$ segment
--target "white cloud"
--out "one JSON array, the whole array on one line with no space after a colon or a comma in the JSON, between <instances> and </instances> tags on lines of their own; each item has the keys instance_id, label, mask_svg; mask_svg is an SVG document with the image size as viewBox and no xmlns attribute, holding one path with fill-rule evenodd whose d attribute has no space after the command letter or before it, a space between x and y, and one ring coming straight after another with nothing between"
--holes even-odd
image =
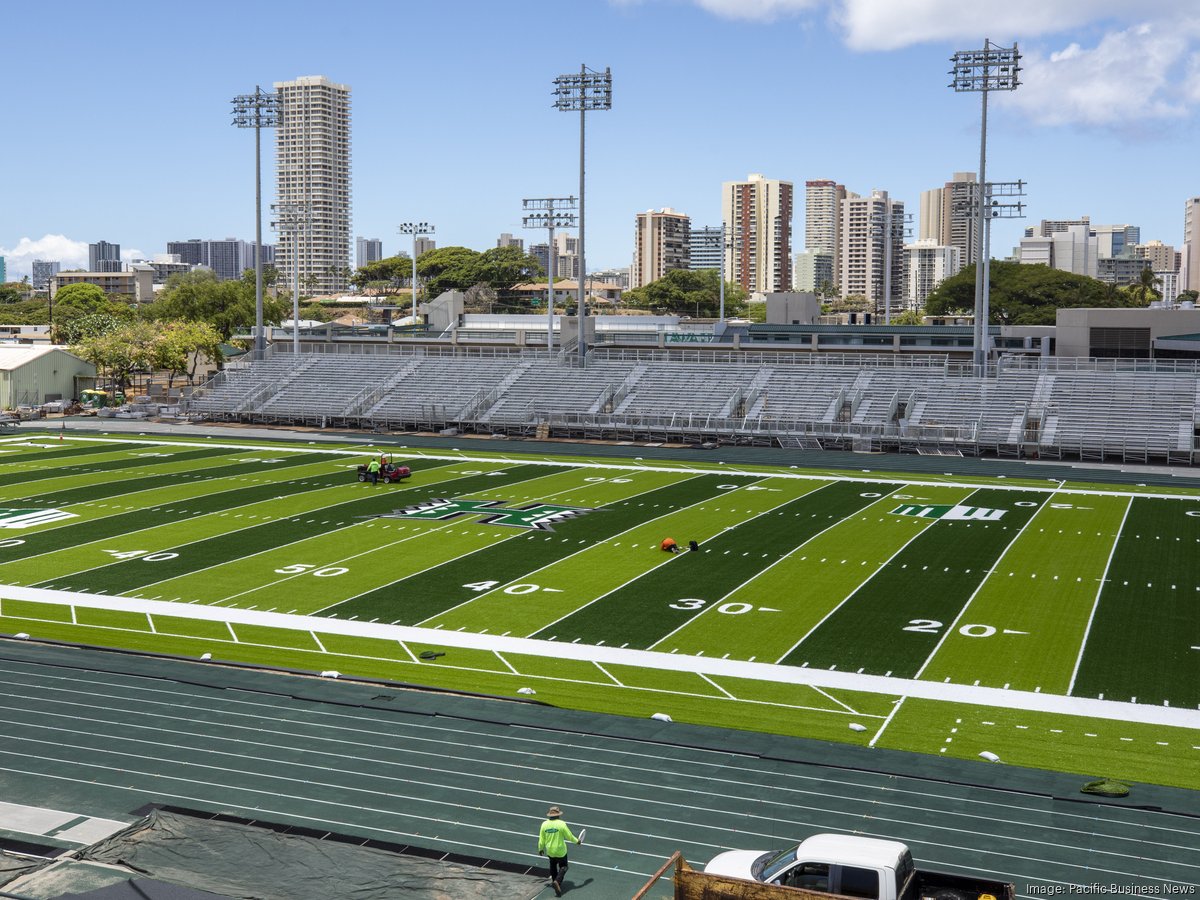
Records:
<instances>
[{"instance_id":1,"label":"white cloud","mask_svg":"<svg viewBox=\"0 0 1200 900\"><path fill-rule=\"evenodd\" d=\"M710 12L723 17L756 21L773 21L781 17L792 16L821 6L824 0L693 0L697 5Z\"/></svg>"},{"instance_id":2,"label":"white cloud","mask_svg":"<svg viewBox=\"0 0 1200 900\"><path fill-rule=\"evenodd\" d=\"M1200 98L1200 93L1186 75L1190 46L1200 35L1200 19L1140 24L1104 35L1094 47L1086 48L1075 42L1055 52L1026 52L1019 90L1001 96L1001 104L1021 111L1035 123L1046 125L1076 124L1119 129L1145 120L1168 120L1186 117Z\"/></svg>"},{"instance_id":3,"label":"white cloud","mask_svg":"<svg viewBox=\"0 0 1200 900\"><path fill-rule=\"evenodd\" d=\"M826 14L848 48L859 51L890 51L921 44L953 42L957 50L980 46L985 37L1003 45L1019 42L1023 56L1022 86L1015 92L1001 96L1000 102L1040 124L1119 129L1144 121L1168 121L1190 116L1200 104L1200 2L1192 0L1072 0L814 0L686 0L720 17L769 22L785 16ZM1064 36L1057 48L1051 44L1054 36Z\"/></svg>"},{"instance_id":4,"label":"white cloud","mask_svg":"<svg viewBox=\"0 0 1200 900\"><path fill-rule=\"evenodd\" d=\"M31 275L33 259L37 259L60 262L63 269L86 268L88 263L88 243L72 240L63 235L48 234L35 240L23 236L13 248L0 247L0 256L5 256L8 280L20 280L22 276Z\"/></svg>"},{"instance_id":5,"label":"white cloud","mask_svg":"<svg viewBox=\"0 0 1200 900\"><path fill-rule=\"evenodd\" d=\"M1000 43L1026 42L1031 38L1060 33L1107 20L1128 21L1135 16L1141 19L1187 15L1195 9L1194 0L1142 0L1135 6L1124 0L990 0L986 2L965 2L957 0L831 0L834 20L843 28L847 45L856 50L890 50L923 43L962 40L969 47L980 44L985 37Z\"/></svg>"}]
</instances>

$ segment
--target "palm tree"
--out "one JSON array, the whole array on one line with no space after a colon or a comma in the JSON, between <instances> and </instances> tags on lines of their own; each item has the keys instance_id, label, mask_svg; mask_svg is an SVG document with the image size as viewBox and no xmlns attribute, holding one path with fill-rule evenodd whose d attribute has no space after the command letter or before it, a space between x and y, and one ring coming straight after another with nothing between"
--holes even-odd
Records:
<instances>
[{"instance_id":1,"label":"palm tree","mask_svg":"<svg viewBox=\"0 0 1200 900\"><path fill-rule=\"evenodd\" d=\"M1141 271L1138 282L1129 286L1128 291L1129 297L1144 306L1148 306L1153 301L1161 299L1162 295L1158 288L1162 283L1162 279L1153 272L1151 266L1147 265Z\"/></svg>"}]
</instances>

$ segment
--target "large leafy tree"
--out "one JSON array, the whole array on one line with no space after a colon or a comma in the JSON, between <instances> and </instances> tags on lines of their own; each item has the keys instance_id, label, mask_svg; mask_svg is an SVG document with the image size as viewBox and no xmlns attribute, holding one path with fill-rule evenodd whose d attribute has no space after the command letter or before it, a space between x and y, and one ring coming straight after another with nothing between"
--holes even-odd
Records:
<instances>
[{"instance_id":1,"label":"large leafy tree","mask_svg":"<svg viewBox=\"0 0 1200 900\"><path fill-rule=\"evenodd\" d=\"M1141 305L1130 298L1128 294L1098 280L1044 266L992 260L990 267L990 324L1027 325L1055 324L1056 310L1060 308L1093 307L1131 307ZM926 299L926 312L930 315L970 314L974 308L975 266L969 266L941 283Z\"/></svg>"},{"instance_id":2,"label":"large leafy tree","mask_svg":"<svg viewBox=\"0 0 1200 900\"><path fill-rule=\"evenodd\" d=\"M517 284L536 280L544 275L544 271L539 261L534 257L513 246L490 249L482 253L477 261L476 280L485 283L496 292L508 291Z\"/></svg>"},{"instance_id":3,"label":"large leafy tree","mask_svg":"<svg viewBox=\"0 0 1200 900\"><path fill-rule=\"evenodd\" d=\"M108 305L108 298L102 289L96 285L85 283L72 283L61 288L55 293L54 302L56 308L74 308L84 312L90 313L102 311Z\"/></svg>"},{"instance_id":4,"label":"large leafy tree","mask_svg":"<svg viewBox=\"0 0 1200 900\"><path fill-rule=\"evenodd\" d=\"M398 292L402 283L411 278L412 268L412 259L408 256L403 254L371 262L358 268L350 278L351 283L360 290L370 289L378 294L390 294Z\"/></svg>"},{"instance_id":5,"label":"large leafy tree","mask_svg":"<svg viewBox=\"0 0 1200 900\"><path fill-rule=\"evenodd\" d=\"M676 269L668 272L660 279L624 293L622 302L628 307L678 315L715 316L719 314L720 276L717 269L692 270ZM740 286L726 281L725 292L725 310L727 316L739 314L744 308L747 294Z\"/></svg>"},{"instance_id":6,"label":"large leafy tree","mask_svg":"<svg viewBox=\"0 0 1200 900\"><path fill-rule=\"evenodd\" d=\"M175 377L186 374L189 383L194 383L197 368L204 358L216 363L223 359L220 347L222 342L220 333L209 323L197 321L176 321L164 323L152 343L153 367L168 372L168 388L172 387Z\"/></svg>"},{"instance_id":7,"label":"large leafy tree","mask_svg":"<svg viewBox=\"0 0 1200 900\"><path fill-rule=\"evenodd\" d=\"M172 277L149 310L151 314L157 320L183 320L208 322L227 341L235 332L253 327L255 320L255 287L253 275L234 281L219 281L211 271L195 271ZM287 303L279 298L264 296L264 322L278 323L289 314Z\"/></svg>"},{"instance_id":8,"label":"large leafy tree","mask_svg":"<svg viewBox=\"0 0 1200 900\"><path fill-rule=\"evenodd\" d=\"M428 251L417 259L418 274L423 283L425 296L430 299L435 298L443 292L449 290L457 290L464 291L480 281L480 261L483 254L469 248L458 246L451 246Z\"/></svg>"}]
</instances>

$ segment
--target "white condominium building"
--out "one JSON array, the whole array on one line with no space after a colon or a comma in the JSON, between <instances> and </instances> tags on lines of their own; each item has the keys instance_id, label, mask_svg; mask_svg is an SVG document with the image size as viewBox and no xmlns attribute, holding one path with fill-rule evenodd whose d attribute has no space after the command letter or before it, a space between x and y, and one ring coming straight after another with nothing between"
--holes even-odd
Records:
<instances>
[{"instance_id":1,"label":"white condominium building","mask_svg":"<svg viewBox=\"0 0 1200 900\"><path fill-rule=\"evenodd\" d=\"M1182 268L1180 282L1180 290L1200 291L1200 196L1189 198L1185 203L1184 241L1182 251Z\"/></svg>"},{"instance_id":2,"label":"white condominium building","mask_svg":"<svg viewBox=\"0 0 1200 900\"><path fill-rule=\"evenodd\" d=\"M958 273L962 267L959 247L937 244L933 239L922 239L905 247L907 275L906 284L906 300L908 309L915 310L923 306L927 297L942 281Z\"/></svg>"},{"instance_id":3,"label":"white condominium building","mask_svg":"<svg viewBox=\"0 0 1200 900\"><path fill-rule=\"evenodd\" d=\"M844 199L858 196L833 180L823 179L806 181L805 249L810 252L829 254L832 258L833 281L836 282L840 270L841 234L841 204Z\"/></svg>"},{"instance_id":4,"label":"white condominium building","mask_svg":"<svg viewBox=\"0 0 1200 900\"><path fill-rule=\"evenodd\" d=\"M636 215L635 228L635 245L630 280L631 288L637 288L661 278L669 271L677 269L688 269L690 265L690 217L668 207L658 211L650 210Z\"/></svg>"},{"instance_id":5,"label":"white condominium building","mask_svg":"<svg viewBox=\"0 0 1200 900\"><path fill-rule=\"evenodd\" d=\"M793 207L793 186L792 182L768 179L760 174L750 174L745 181L724 183L722 189L723 223L731 244L725 251L727 280L738 284L749 292L784 292L790 290L792 282L791 234Z\"/></svg>"},{"instance_id":6,"label":"white condominium building","mask_svg":"<svg viewBox=\"0 0 1200 900\"><path fill-rule=\"evenodd\" d=\"M904 250L905 212L903 202L892 200L886 191L874 190L869 197L848 197L842 201L841 243L841 269L838 276L841 297L862 296L873 302L877 312L882 313L890 306L893 312L901 307L905 293L906 272Z\"/></svg>"},{"instance_id":7,"label":"white condominium building","mask_svg":"<svg viewBox=\"0 0 1200 900\"><path fill-rule=\"evenodd\" d=\"M350 262L351 224L351 179L350 86L331 82L323 76L306 76L273 84L280 97L281 122L277 130L277 198L281 210L291 205L308 204L309 224L298 234L280 230L277 248L277 262L283 283L290 284L298 261L302 292L331 293L345 289Z\"/></svg>"}]
</instances>

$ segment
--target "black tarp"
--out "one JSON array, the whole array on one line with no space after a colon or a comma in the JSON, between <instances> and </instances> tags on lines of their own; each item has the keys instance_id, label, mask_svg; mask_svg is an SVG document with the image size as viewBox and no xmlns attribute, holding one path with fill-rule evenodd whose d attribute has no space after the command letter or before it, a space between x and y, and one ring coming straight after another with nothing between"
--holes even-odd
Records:
<instances>
[{"instance_id":1,"label":"black tarp","mask_svg":"<svg viewBox=\"0 0 1200 900\"><path fill-rule=\"evenodd\" d=\"M542 879L527 875L476 867L293 834L284 834L258 827L204 819L156 810L145 820L92 846L81 854L81 858L122 866L155 878L241 900L385 900L402 897L408 900L532 900L544 885Z\"/></svg>"}]
</instances>

